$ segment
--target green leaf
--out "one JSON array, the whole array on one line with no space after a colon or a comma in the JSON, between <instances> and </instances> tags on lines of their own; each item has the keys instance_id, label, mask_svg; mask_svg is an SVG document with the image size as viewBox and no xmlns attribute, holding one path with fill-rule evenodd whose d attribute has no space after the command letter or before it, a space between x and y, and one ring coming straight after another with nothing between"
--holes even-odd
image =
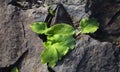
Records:
<instances>
[{"instance_id":1,"label":"green leaf","mask_svg":"<svg viewBox=\"0 0 120 72\"><path fill-rule=\"evenodd\" d=\"M67 54L69 50L73 49L75 45L75 41L72 35L68 35L64 34L63 35L59 34L54 34L56 35L48 36L47 38L47 42L44 42L44 45L46 49L45 51L48 49L51 49L51 53L52 52L56 51L55 52L57 51L58 59L60 60L63 56ZM49 63L47 64L55 63L51 66L53 67L56 63L55 62L57 60L54 61L55 58L52 59L54 62L51 62L51 60L46 58L51 58L49 57L52 55L50 54L47 55L51 55L49 56L48 56L45 58L44 59L42 62L45 63ZM47 54L46 53L50 53L48 52L46 52L43 54L43 56ZM53 50L54 49L56 50ZM50 61L47 61L48 60Z\"/></svg>"},{"instance_id":2,"label":"green leaf","mask_svg":"<svg viewBox=\"0 0 120 72\"><path fill-rule=\"evenodd\" d=\"M58 55L59 61L62 57L62 56L66 55L69 50L69 48L65 45L62 44L64 43L56 43L52 45L53 48L57 48L56 49L58 53Z\"/></svg>"},{"instance_id":3,"label":"green leaf","mask_svg":"<svg viewBox=\"0 0 120 72\"><path fill-rule=\"evenodd\" d=\"M43 22L37 22L33 24L32 23L31 27L34 33L35 32L39 34L43 34L47 35L47 42L44 42L43 44L45 48L42 52L41 55L41 63L46 64L47 64L51 67L54 67L56 65L57 61L61 59L63 56L67 54L69 50L73 49L75 46L75 38L74 40L73 36L75 32L74 28L73 27L69 25L64 23L53 25L52 27L48 28L47 29L47 24Z\"/></svg>"},{"instance_id":4,"label":"green leaf","mask_svg":"<svg viewBox=\"0 0 120 72\"><path fill-rule=\"evenodd\" d=\"M75 40L72 35L68 35L64 34L60 35L62 34L56 34L52 36L48 36L47 39L53 43L61 43L61 41L64 45L68 46L69 49L73 49L75 45Z\"/></svg>"},{"instance_id":5,"label":"green leaf","mask_svg":"<svg viewBox=\"0 0 120 72\"><path fill-rule=\"evenodd\" d=\"M46 41L48 42L44 42L43 44L45 48L50 48L52 44L52 42L50 41Z\"/></svg>"},{"instance_id":6,"label":"green leaf","mask_svg":"<svg viewBox=\"0 0 120 72\"><path fill-rule=\"evenodd\" d=\"M47 62L49 66L54 67L55 66L57 61L58 61L58 56L56 48L50 47L52 48L44 48L46 49L42 52L41 57L41 63L46 64Z\"/></svg>"},{"instance_id":7,"label":"green leaf","mask_svg":"<svg viewBox=\"0 0 120 72\"><path fill-rule=\"evenodd\" d=\"M17 67L15 67L10 71L13 72L19 72Z\"/></svg>"},{"instance_id":8,"label":"green leaf","mask_svg":"<svg viewBox=\"0 0 120 72\"><path fill-rule=\"evenodd\" d=\"M71 26L67 24L63 23L59 24L57 24L51 27L47 30L46 35L51 35L60 34L64 34L73 35L75 32L74 28Z\"/></svg>"},{"instance_id":9,"label":"green leaf","mask_svg":"<svg viewBox=\"0 0 120 72\"><path fill-rule=\"evenodd\" d=\"M65 42L64 40L64 44L66 44L69 48L70 50L74 49L75 45L75 38L74 40L73 36L69 36Z\"/></svg>"},{"instance_id":10,"label":"green leaf","mask_svg":"<svg viewBox=\"0 0 120 72\"><path fill-rule=\"evenodd\" d=\"M54 12L52 8L50 6L49 9L49 13L52 15L54 15Z\"/></svg>"},{"instance_id":11,"label":"green leaf","mask_svg":"<svg viewBox=\"0 0 120 72\"><path fill-rule=\"evenodd\" d=\"M80 25L81 33L95 33L93 32L97 31L98 27L99 29L99 24L95 18L89 18L91 19L85 18L81 20Z\"/></svg>"},{"instance_id":12,"label":"green leaf","mask_svg":"<svg viewBox=\"0 0 120 72\"><path fill-rule=\"evenodd\" d=\"M38 33L38 34L42 34L46 32L47 28L47 23L43 22L36 22L31 25L32 31Z\"/></svg>"}]
</instances>

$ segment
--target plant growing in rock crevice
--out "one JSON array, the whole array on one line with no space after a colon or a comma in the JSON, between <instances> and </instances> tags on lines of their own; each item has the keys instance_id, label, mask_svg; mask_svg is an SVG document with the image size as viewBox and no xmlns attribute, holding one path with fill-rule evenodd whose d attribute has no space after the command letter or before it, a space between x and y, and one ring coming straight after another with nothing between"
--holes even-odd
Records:
<instances>
[{"instance_id":1,"label":"plant growing in rock crevice","mask_svg":"<svg viewBox=\"0 0 120 72\"><path fill-rule=\"evenodd\" d=\"M57 24L54 25L49 28L47 27L47 23L45 22L36 22L31 25L32 31L38 34L43 34L47 36L47 42L46 40L43 44L45 48L42 52L41 55L41 61L43 64L47 64L51 67L54 67L56 65L57 61L62 59L62 57L66 55L69 51L70 50L74 49L75 45L75 40L73 36L75 33L75 29L71 26L68 24L63 23ZM93 33L99 28L99 24L95 18L89 18L91 19L85 18L81 20L79 28L81 29L79 33L79 34L82 33L88 34L89 33Z\"/></svg>"},{"instance_id":2,"label":"plant growing in rock crevice","mask_svg":"<svg viewBox=\"0 0 120 72\"><path fill-rule=\"evenodd\" d=\"M74 40L73 36L75 32L74 28L71 26L67 24L63 23L54 25L49 28L47 27L47 23L43 22L37 22L31 25L32 30L38 34L43 34L47 35L47 41L43 43L45 48L41 54L41 61L43 64L47 64L51 67L54 67L59 59L60 61L62 57L68 53L68 51L74 49L75 43L75 38Z\"/></svg>"}]
</instances>

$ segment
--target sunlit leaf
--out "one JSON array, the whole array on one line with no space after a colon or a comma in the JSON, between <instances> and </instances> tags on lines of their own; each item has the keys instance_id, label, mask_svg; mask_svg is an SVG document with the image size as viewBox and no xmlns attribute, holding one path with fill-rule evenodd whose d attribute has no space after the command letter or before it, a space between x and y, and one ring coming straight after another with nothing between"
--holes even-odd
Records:
<instances>
[{"instance_id":1,"label":"sunlit leaf","mask_svg":"<svg viewBox=\"0 0 120 72\"><path fill-rule=\"evenodd\" d=\"M99 29L99 24L95 18L89 18L91 19L85 18L83 18L80 23L81 34L82 33L95 33L93 32L97 31L98 27Z\"/></svg>"},{"instance_id":2,"label":"sunlit leaf","mask_svg":"<svg viewBox=\"0 0 120 72\"><path fill-rule=\"evenodd\" d=\"M46 41L48 42L44 42L43 44L45 48L50 48L52 44L52 42L50 41Z\"/></svg>"},{"instance_id":3,"label":"sunlit leaf","mask_svg":"<svg viewBox=\"0 0 120 72\"><path fill-rule=\"evenodd\" d=\"M51 67L54 67L56 65L57 61L63 59L61 58L67 54L69 50L73 49L75 46L75 40L73 36L75 32L74 28L71 26L67 24L65 24L63 23L54 25L49 28L47 28L47 24L43 22L37 22L33 24L32 23L31 27L34 33L35 32L39 34L43 34L47 35L47 41L43 43L43 44L45 48L42 52L41 55L41 63L46 64L47 64Z\"/></svg>"},{"instance_id":4,"label":"sunlit leaf","mask_svg":"<svg viewBox=\"0 0 120 72\"><path fill-rule=\"evenodd\" d=\"M55 47L58 53L59 61L62 57L62 56L66 55L69 50L69 48L65 45L62 44L64 43L54 43L52 46L54 49Z\"/></svg>"},{"instance_id":5,"label":"sunlit leaf","mask_svg":"<svg viewBox=\"0 0 120 72\"><path fill-rule=\"evenodd\" d=\"M69 36L65 42L64 40L64 44L68 46L70 50L74 49L75 45L75 39L71 36Z\"/></svg>"},{"instance_id":6,"label":"sunlit leaf","mask_svg":"<svg viewBox=\"0 0 120 72\"><path fill-rule=\"evenodd\" d=\"M32 31L38 33L38 34L42 34L46 32L47 28L47 23L43 22L36 22L31 25Z\"/></svg>"},{"instance_id":7,"label":"sunlit leaf","mask_svg":"<svg viewBox=\"0 0 120 72\"><path fill-rule=\"evenodd\" d=\"M75 45L75 40L72 35L68 35L64 34L63 35L59 34L56 34L52 36L48 36L47 39L53 43L61 43L61 42L65 45L69 47L67 48L73 49Z\"/></svg>"},{"instance_id":8,"label":"sunlit leaf","mask_svg":"<svg viewBox=\"0 0 120 72\"><path fill-rule=\"evenodd\" d=\"M15 67L10 71L13 72L19 72L17 67Z\"/></svg>"},{"instance_id":9,"label":"sunlit leaf","mask_svg":"<svg viewBox=\"0 0 120 72\"><path fill-rule=\"evenodd\" d=\"M71 26L67 24L63 23L59 24L57 24L51 27L47 30L46 35L50 35L61 34L66 34L73 35L75 32L74 28Z\"/></svg>"},{"instance_id":10,"label":"sunlit leaf","mask_svg":"<svg viewBox=\"0 0 120 72\"><path fill-rule=\"evenodd\" d=\"M56 48L50 47L52 48L47 48L42 52L41 57L41 63L46 64L47 62L49 66L54 67L55 66L57 61L58 61L58 56Z\"/></svg>"}]
</instances>

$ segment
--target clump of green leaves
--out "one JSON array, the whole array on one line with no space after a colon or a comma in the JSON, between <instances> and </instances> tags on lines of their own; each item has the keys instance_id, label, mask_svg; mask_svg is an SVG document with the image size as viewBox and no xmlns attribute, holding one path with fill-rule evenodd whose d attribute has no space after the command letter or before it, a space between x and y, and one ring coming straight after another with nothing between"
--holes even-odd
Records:
<instances>
[{"instance_id":1,"label":"clump of green leaves","mask_svg":"<svg viewBox=\"0 0 120 72\"><path fill-rule=\"evenodd\" d=\"M99 22L94 18L83 18L80 23L79 29L80 28L81 29L81 33L92 33L96 32L99 27Z\"/></svg>"},{"instance_id":2,"label":"clump of green leaves","mask_svg":"<svg viewBox=\"0 0 120 72\"><path fill-rule=\"evenodd\" d=\"M56 24L52 26L49 28L47 27L47 23L43 22L36 22L31 25L32 31L38 34L43 34L47 35L47 41L43 43L43 44L45 48L42 52L41 57L41 61L43 64L47 64L51 67L54 67L59 59L60 61L62 57L66 55L69 51L70 50L74 49L75 45L75 38L74 40L73 36L75 33L75 31L73 27L69 25L64 23L58 24ZM95 18L89 18L91 19L85 18L81 20L79 28L81 29L80 33L93 33L99 28L99 24ZM53 14L53 12L51 9L51 14Z\"/></svg>"},{"instance_id":3,"label":"clump of green leaves","mask_svg":"<svg viewBox=\"0 0 120 72\"><path fill-rule=\"evenodd\" d=\"M19 72L17 67L15 67L10 71L13 72Z\"/></svg>"},{"instance_id":4,"label":"clump of green leaves","mask_svg":"<svg viewBox=\"0 0 120 72\"><path fill-rule=\"evenodd\" d=\"M31 25L32 31L36 32L38 34L43 34L47 35L47 40L48 41L44 42L44 46L45 48L42 53L41 56L41 61L43 64L47 64L52 67L54 67L56 64L58 60L62 60L60 59L67 54L69 50L70 50L74 49L75 45L75 38L74 40L73 36L75 32L74 28L73 27L69 25L64 23L58 24L56 24L52 26L49 28L47 27L47 23L43 22L36 22Z\"/></svg>"}]
</instances>

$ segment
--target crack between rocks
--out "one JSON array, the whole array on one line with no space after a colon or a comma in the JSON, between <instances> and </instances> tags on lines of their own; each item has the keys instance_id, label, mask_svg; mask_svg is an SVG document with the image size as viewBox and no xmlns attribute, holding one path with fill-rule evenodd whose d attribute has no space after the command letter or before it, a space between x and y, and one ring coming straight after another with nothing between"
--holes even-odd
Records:
<instances>
[{"instance_id":1,"label":"crack between rocks","mask_svg":"<svg viewBox=\"0 0 120 72\"><path fill-rule=\"evenodd\" d=\"M117 49L114 53L115 61L116 63L115 64L117 67L116 72L119 72L119 67L120 69L119 64L119 59L120 61L119 57L120 53L120 48L119 46L118 51ZM117 47L116 46L116 48L117 48Z\"/></svg>"},{"instance_id":2,"label":"crack between rocks","mask_svg":"<svg viewBox=\"0 0 120 72\"><path fill-rule=\"evenodd\" d=\"M82 58L78 64L75 72L79 72L79 69L81 64L86 58L88 50L84 51L84 56L83 54Z\"/></svg>"},{"instance_id":3,"label":"crack between rocks","mask_svg":"<svg viewBox=\"0 0 120 72\"><path fill-rule=\"evenodd\" d=\"M8 5L12 5L20 8L25 8L22 6L18 3L17 4L17 0L12 0L12 1L8 3Z\"/></svg>"},{"instance_id":4,"label":"crack between rocks","mask_svg":"<svg viewBox=\"0 0 120 72\"><path fill-rule=\"evenodd\" d=\"M105 27L106 27L112 24L120 14L120 10L116 12L112 17L108 23Z\"/></svg>"},{"instance_id":5,"label":"crack between rocks","mask_svg":"<svg viewBox=\"0 0 120 72\"><path fill-rule=\"evenodd\" d=\"M18 59L16 62L8 67L2 67L0 68L0 72L10 72L12 68L13 69L15 67L17 67L19 71L19 69L20 65L25 57L27 56L28 52L28 50L26 50Z\"/></svg>"},{"instance_id":6,"label":"crack between rocks","mask_svg":"<svg viewBox=\"0 0 120 72\"><path fill-rule=\"evenodd\" d=\"M51 67L47 66L48 71L51 72L55 72Z\"/></svg>"},{"instance_id":7,"label":"crack between rocks","mask_svg":"<svg viewBox=\"0 0 120 72\"><path fill-rule=\"evenodd\" d=\"M26 38L25 33L26 35L25 28L23 22L20 24L22 25L23 33L24 38Z\"/></svg>"}]
</instances>

